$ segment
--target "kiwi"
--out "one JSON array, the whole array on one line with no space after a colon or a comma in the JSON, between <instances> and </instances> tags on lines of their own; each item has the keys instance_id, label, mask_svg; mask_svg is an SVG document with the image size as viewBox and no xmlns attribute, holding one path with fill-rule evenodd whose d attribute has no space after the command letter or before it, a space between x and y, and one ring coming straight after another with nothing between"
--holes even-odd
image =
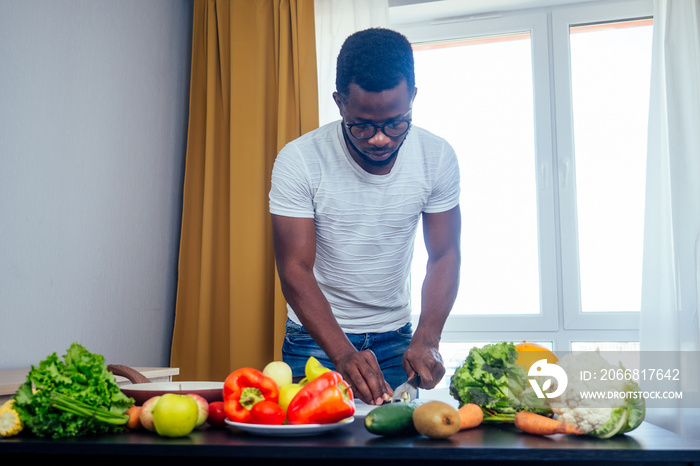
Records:
<instances>
[{"instance_id":1,"label":"kiwi","mask_svg":"<svg viewBox=\"0 0 700 466\"><path fill-rule=\"evenodd\" d=\"M421 404L414 409L412 417L415 429L421 434L429 438L438 439L446 438L458 432L460 428L460 420L457 410L452 406L444 402L433 400Z\"/></svg>"}]
</instances>

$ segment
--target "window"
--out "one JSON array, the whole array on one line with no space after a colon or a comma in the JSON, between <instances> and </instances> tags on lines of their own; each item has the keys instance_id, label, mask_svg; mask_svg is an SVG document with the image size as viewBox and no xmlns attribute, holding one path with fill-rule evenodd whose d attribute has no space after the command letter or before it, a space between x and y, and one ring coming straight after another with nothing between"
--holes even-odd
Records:
<instances>
[{"instance_id":1,"label":"window","mask_svg":"<svg viewBox=\"0 0 700 466\"><path fill-rule=\"evenodd\" d=\"M463 263L461 292L453 309L453 315L536 315L540 313L537 219L537 194L535 164L531 52L530 33L516 33L446 43L415 46L416 82L420 83L418 97L414 104L414 124L428 128L449 140L459 155L462 186L461 206L464 225L462 244ZM421 275L415 274L412 289L420 292ZM420 234L418 250L424 251ZM424 252L419 261L425 263Z\"/></svg>"},{"instance_id":2,"label":"window","mask_svg":"<svg viewBox=\"0 0 700 466\"><path fill-rule=\"evenodd\" d=\"M561 213L563 228L570 235L563 237L563 266L572 298L564 305L569 326L581 328L612 327L623 328L635 325L640 306L646 145L652 25L650 20L632 20L569 26L570 54L570 111L561 103L560 110L573 118L560 148L566 177L574 182L561 190ZM566 69L561 68L560 79L567 79ZM607 315L608 319L602 319L590 314Z\"/></svg>"},{"instance_id":3,"label":"window","mask_svg":"<svg viewBox=\"0 0 700 466\"><path fill-rule=\"evenodd\" d=\"M468 18L455 13L453 19L391 24L414 43L418 94L414 107L414 123L448 139L458 153L462 178L463 253L462 280L459 296L445 329L441 350L449 368L462 362L470 347L501 340L543 342L556 351L596 346L637 349L641 272L648 95L651 58L652 10L650 1L631 1L555 7ZM417 239L413 283L416 318L426 256L421 237Z\"/></svg>"},{"instance_id":4,"label":"window","mask_svg":"<svg viewBox=\"0 0 700 466\"><path fill-rule=\"evenodd\" d=\"M651 20L640 20L570 27L572 99L576 162L576 209L578 218L581 294L581 312L636 312L641 307L641 261L643 222L643 205L645 178L646 129L648 117L648 101L643 98L649 94L649 80L639 78L650 74Z\"/></svg>"}]
</instances>

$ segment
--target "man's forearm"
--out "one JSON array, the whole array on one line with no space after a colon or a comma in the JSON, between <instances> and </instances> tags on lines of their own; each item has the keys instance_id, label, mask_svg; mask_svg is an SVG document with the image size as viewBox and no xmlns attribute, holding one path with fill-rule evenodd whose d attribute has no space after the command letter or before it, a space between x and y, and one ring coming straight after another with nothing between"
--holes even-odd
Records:
<instances>
[{"instance_id":1,"label":"man's forearm","mask_svg":"<svg viewBox=\"0 0 700 466\"><path fill-rule=\"evenodd\" d=\"M329 303L319 287L312 272L299 268L280 272L282 288L285 298L315 342L319 345L333 362L347 353L355 350L334 317Z\"/></svg>"},{"instance_id":2,"label":"man's forearm","mask_svg":"<svg viewBox=\"0 0 700 466\"><path fill-rule=\"evenodd\" d=\"M443 328L454 304L459 286L460 255L458 251L452 250L442 255L439 259L429 262L422 289L422 302L419 323L414 336L436 347L439 342Z\"/></svg>"}]
</instances>

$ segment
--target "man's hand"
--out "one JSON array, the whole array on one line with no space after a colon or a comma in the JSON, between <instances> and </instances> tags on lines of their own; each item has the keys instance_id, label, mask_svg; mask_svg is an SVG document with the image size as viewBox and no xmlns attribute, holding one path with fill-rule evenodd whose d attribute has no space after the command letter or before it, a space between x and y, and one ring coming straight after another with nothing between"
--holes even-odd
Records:
<instances>
[{"instance_id":1,"label":"man's hand","mask_svg":"<svg viewBox=\"0 0 700 466\"><path fill-rule=\"evenodd\" d=\"M443 377L445 373L445 369L442 358L437 347L414 337L408 349L404 354L402 364L409 378L418 372L421 380L420 388L429 389L433 389Z\"/></svg>"},{"instance_id":2,"label":"man's hand","mask_svg":"<svg viewBox=\"0 0 700 466\"><path fill-rule=\"evenodd\" d=\"M385 380L375 355L371 350L349 352L334 362L335 368L352 387L354 395L366 403L380 405L386 400L390 400L393 393L392 389Z\"/></svg>"}]
</instances>

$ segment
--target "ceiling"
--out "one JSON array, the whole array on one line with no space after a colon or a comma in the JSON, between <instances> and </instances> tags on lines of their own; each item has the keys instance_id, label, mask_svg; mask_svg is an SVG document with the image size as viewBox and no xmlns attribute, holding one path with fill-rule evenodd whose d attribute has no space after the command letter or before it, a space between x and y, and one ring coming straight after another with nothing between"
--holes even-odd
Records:
<instances>
[{"instance_id":1,"label":"ceiling","mask_svg":"<svg viewBox=\"0 0 700 466\"><path fill-rule=\"evenodd\" d=\"M565 4L584 3L604 0L388 0L390 20L391 24L402 24L420 21L444 19L464 16L492 14L506 11L546 7Z\"/></svg>"}]
</instances>

